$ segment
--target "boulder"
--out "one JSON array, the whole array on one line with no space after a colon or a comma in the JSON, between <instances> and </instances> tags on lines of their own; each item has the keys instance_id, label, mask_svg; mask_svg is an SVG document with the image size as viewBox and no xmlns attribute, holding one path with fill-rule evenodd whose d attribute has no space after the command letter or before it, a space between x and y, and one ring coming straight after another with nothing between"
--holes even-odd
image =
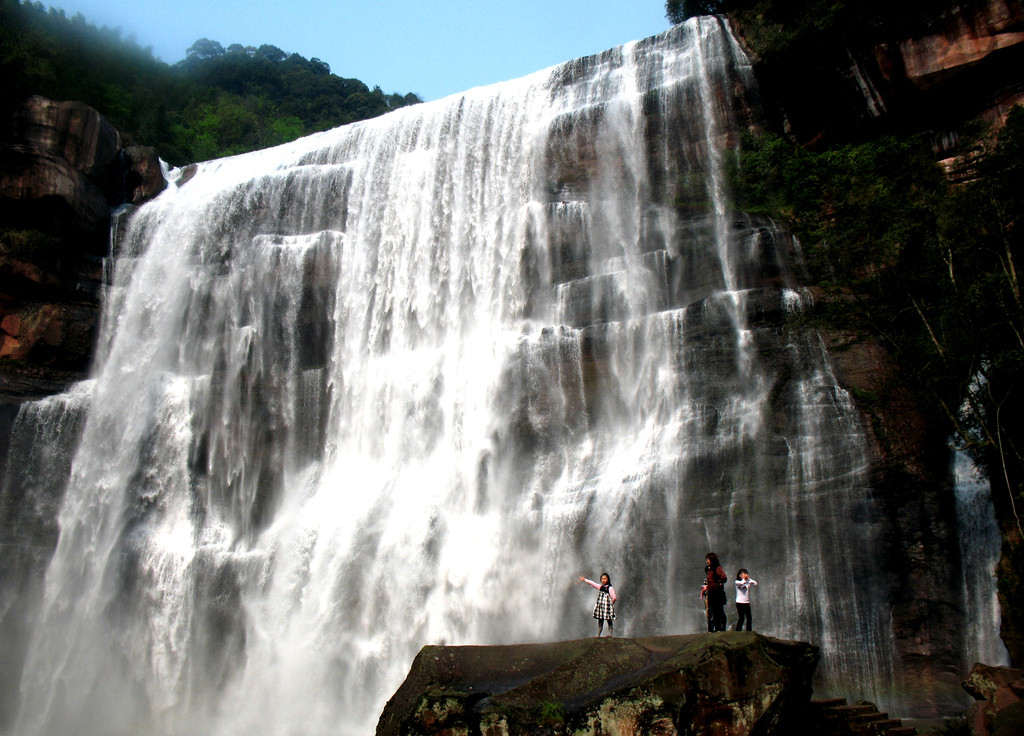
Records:
<instances>
[{"instance_id":1,"label":"boulder","mask_svg":"<svg viewBox=\"0 0 1024 736\"><path fill-rule=\"evenodd\" d=\"M1024 670L1008 667L995 667L977 663L963 683L963 687L976 701L967 711L966 720L972 736L1009 736L1024 732Z\"/></svg>"},{"instance_id":2,"label":"boulder","mask_svg":"<svg viewBox=\"0 0 1024 736\"><path fill-rule=\"evenodd\" d=\"M120 198L123 203L140 204L155 197L167 187L167 183L155 147L132 145L121 150L121 182L122 190Z\"/></svg>"},{"instance_id":3,"label":"boulder","mask_svg":"<svg viewBox=\"0 0 1024 736\"><path fill-rule=\"evenodd\" d=\"M0 148L0 203L4 222L16 227L36 229L68 237L84 234L91 240L105 234L109 226L110 205L101 188L87 177L80 169L49 151L33 149L24 145L16 144Z\"/></svg>"},{"instance_id":4,"label":"boulder","mask_svg":"<svg viewBox=\"0 0 1024 736\"><path fill-rule=\"evenodd\" d=\"M976 700L988 700L1000 689L1009 686L1018 681L1024 681L1024 671L1015 668L991 666L980 663L976 663L967 677L963 682L964 689Z\"/></svg>"},{"instance_id":5,"label":"boulder","mask_svg":"<svg viewBox=\"0 0 1024 736\"><path fill-rule=\"evenodd\" d=\"M782 641L747 631L631 639L601 638L551 643L504 646L424 647L417 656L406 679L387 704L378 722L377 736L405 734L456 734L498 736L523 733L578 734L714 734L718 736L781 733L798 728L811 696L811 679L818 660L818 648L806 643Z\"/></svg>"}]
</instances>

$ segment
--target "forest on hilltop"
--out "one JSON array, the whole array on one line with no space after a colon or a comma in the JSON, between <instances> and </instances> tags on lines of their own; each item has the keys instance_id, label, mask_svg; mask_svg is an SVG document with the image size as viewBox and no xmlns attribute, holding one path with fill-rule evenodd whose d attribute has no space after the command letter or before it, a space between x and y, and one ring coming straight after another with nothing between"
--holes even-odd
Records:
<instances>
[{"instance_id":1,"label":"forest on hilltop","mask_svg":"<svg viewBox=\"0 0 1024 736\"><path fill-rule=\"evenodd\" d=\"M173 165L237 154L287 142L304 135L372 117L421 101L415 94L386 94L378 87L370 88L360 80L337 77L323 61L290 54L272 45L223 47L219 42L201 38L191 46L184 61L169 66L118 29L92 26L80 13L69 18L64 11L35 2L0 0L0 75L5 81L0 97L0 113L5 117L28 96L38 94L57 100L78 100L95 108L119 130L127 142L154 146L162 158Z\"/></svg>"}]
</instances>

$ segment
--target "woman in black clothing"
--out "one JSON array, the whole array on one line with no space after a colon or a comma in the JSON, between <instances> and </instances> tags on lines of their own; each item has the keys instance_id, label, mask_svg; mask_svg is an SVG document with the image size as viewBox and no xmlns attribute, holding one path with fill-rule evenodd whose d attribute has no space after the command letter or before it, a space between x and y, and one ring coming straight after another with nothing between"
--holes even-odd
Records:
<instances>
[{"instance_id":1,"label":"woman in black clothing","mask_svg":"<svg viewBox=\"0 0 1024 736\"><path fill-rule=\"evenodd\" d=\"M708 632L723 631L727 630L727 620L725 612L726 596L724 587L728 578L716 554L712 552L707 554L705 572L706 576L702 587L702 591L707 601Z\"/></svg>"}]
</instances>

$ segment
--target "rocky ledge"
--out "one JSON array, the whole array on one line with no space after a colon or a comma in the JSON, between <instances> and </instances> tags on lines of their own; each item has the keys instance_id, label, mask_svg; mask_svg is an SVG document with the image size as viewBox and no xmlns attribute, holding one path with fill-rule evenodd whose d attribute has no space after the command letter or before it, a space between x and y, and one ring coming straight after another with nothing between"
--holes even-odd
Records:
<instances>
[{"instance_id":1,"label":"rocky ledge","mask_svg":"<svg viewBox=\"0 0 1024 736\"><path fill-rule=\"evenodd\" d=\"M975 700L966 713L967 725L971 736L1018 736L1024 732L1024 670L1008 667L995 667L976 663L967 679L963 683L963 687Z\"/></svg>"},{"instance_id":2,"label":"rocky ledge","mask_svg":"<svg viewBox=\"0 0 1024 736\"><path fill-rule=\"evenodd\" d=\"M515 734L679 734L731 736L797 733L810 700L812 676L819 658L817 647L806 643L785 641L744 631L632 639L600 638L551 643L502 646L424 647L418 654L407 677L386 706L378 722L377 736L405 734L504 736Z\"/></svg>"}]
</instances>

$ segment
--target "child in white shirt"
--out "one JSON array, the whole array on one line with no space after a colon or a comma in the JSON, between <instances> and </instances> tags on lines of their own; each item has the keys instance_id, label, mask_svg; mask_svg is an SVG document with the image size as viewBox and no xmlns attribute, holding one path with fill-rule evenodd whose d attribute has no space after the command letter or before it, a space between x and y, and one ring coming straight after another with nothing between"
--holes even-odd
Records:
<instances>
[{"instance_id":1,"label":"child in white shirt","mask_svg":"<svg viewBox=\"0 0 1024 736\"><path fill-rule=\"evenodd\" d=\"M749 596L749 587L759 585L755 580L751 579L747 570L741 568L738 572L735 582L736 592L736 597L735 601L738 617L734 630L738 632L742 630L744 619L746 622L746 630L751 632L752 628L751 606Z\"/></svg>"}]
</instances>

